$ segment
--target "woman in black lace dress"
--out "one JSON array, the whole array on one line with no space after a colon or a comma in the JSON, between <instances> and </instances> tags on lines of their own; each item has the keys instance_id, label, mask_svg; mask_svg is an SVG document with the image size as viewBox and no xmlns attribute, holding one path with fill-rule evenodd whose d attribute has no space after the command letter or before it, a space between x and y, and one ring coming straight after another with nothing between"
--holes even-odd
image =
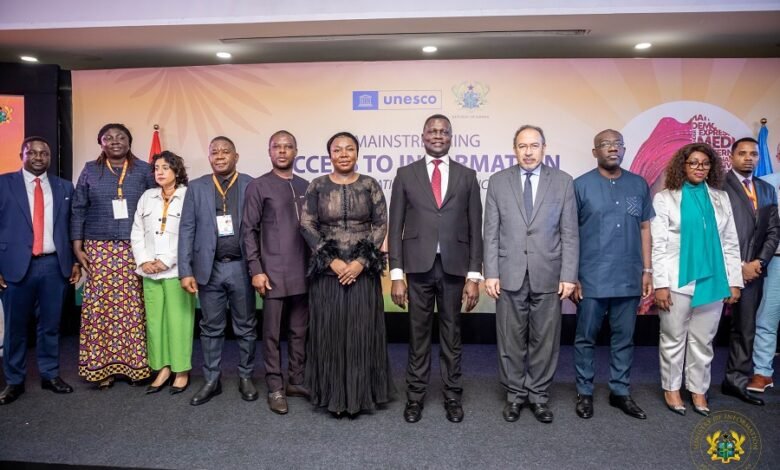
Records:
<instances>
[{"instance_id":1,"label":"woman in black lace dress","mask_svg":"<svg viewBox=\"0 0 780 470\"><path fill-rule=\"evenodd\" d=\"M311 392L312 403L328 410L339 417L345 413L353 415L389 401L392 388L387 352L383 302L380 279L386 261L379 249L387 230L387 206L382 190L375 179L355 172L359 146L356 137L345 131L331 137L327 145L334 171L330 174L316 179L309 185L301 221L301 229L305 239L314 252L309 270L310 320L306 370L306 386Z\"/></svg>"}]
</instances>

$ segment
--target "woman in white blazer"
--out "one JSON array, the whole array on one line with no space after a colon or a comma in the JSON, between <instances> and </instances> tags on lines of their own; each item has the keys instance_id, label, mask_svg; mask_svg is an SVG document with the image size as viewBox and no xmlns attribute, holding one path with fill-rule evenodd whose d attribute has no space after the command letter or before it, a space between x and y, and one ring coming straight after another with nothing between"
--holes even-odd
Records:
<instances>
[{"instance_id":1,"label":"woman in white blazer","mask_svg":"<svg viewBox=\"0 0 780 470\"><path fill-rule=\"evenodd\" d=\"M662 385L666 404L673 412L684 415L685 409L680 393L684 370L686 383L695 411L705 416L709 415L706 393L711 381L711 363L713 356L713 341L720 320L723 303L733 304L738 300L743 283L738 239L729 199L726 193L718 189L725 178L720 158L709 145L697 143L684 146L676 152L666 169L666 189L655 195L653 203L656 216L651 222L653 275L655 291L655 302L659 309L660 323L659 355Z\"/></svg>"},{"instance_id":2,"label":"woman in white blazer","mask_svg":"<svg viewBox=\"0 0 780 470\"><path fill-rule=\"evenodd\" d=\"M182 158L168 151L153 156L154 177L158 187L147 190L139 200L131 233L131 246L138 266L137 273L143 277L144 300L146 311L148 360L151 368L158 371L156 378L146 389L147 394L159 392L169 381L174 373L170 390L171 394L183 392L188 384L191 365L195 305L194 296L181 287L178 277L177 255L180 217L188 179Z\"/></svg>"}]
</instances>

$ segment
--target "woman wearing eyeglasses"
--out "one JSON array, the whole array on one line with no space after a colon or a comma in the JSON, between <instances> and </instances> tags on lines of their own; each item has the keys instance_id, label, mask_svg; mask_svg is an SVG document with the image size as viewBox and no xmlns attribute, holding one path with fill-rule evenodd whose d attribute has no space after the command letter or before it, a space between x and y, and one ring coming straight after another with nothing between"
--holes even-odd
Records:
<instances>
[{"instance_id":1,"label":"woman wearing eyeglasses","mask_svg":"<svg viewBox=\"0 0 780 470\"><path fill-rule=\"evenodd\" d=\"M662 386L667 407L673 412L684 415L686 410L680 392L684 371L686 388L690 393L693 406L697 413L708 416L710 412L706 395L711 379L711 363L713 356L713 341L720 320L723 303L732 304L738 301L743 283L738 239L729 199L726 193L718 189L725 179L720 159L709 145L695 143L684 146L675 153L666 169L665 189L655 196L653 204L656 215L651 224L653 242L652 255L654 274L655 302L659 309L660 323L659 351Z\"/></svg>"}]
</instances>

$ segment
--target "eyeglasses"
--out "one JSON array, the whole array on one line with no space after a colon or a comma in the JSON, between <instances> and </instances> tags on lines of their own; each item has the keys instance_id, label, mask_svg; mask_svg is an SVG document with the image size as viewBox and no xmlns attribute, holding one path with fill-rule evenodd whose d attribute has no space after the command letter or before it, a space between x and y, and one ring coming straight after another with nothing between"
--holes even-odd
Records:
<instances>
[{"instance_id":1,"label":"eyeglasses","mask_svg":"<svg viewBox=\"0 0 780 470\"><path fill-rule=\"evenodd\" d=\"M709 161L701 161L689 160L685 162L691 169L703 168L704 169L710 169L711 167L711 162Z\"/></svg>"},{"instance_id":2,"label":"eyeglasses","mask_svg":"<svg viewBox=\"0 0 780 470\"><path fill-rule=\"evenodd\" d=\"M623 148L624 146L624 142L620 141L601 141L597 146L597 148L602 149L607 149L612 147L619 148Z\"/></svg>"},{"instance_id":3,"label":"eyeglasses","mask_svg":"<svg viewBox=\"0 0 780 470\"><path fill-rule=\"evenodd\" d=\"M517 144L516 147L517 150L522 152L529 148L533 151L535 151L541 149L542 145L543 144L537 143L536 143L529 144Z\"/></svg>"}]
</instances>

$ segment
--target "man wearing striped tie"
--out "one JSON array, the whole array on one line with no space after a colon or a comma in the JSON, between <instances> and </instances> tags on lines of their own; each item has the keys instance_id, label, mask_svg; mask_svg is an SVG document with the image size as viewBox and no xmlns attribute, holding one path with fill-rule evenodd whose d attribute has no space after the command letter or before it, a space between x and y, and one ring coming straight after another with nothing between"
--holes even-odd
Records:
<instances>
[{"instance_id":1,"label":"man wearing striped tie","mask_svg":"<svg viewBox=\"0 0 780 470\"><path fill-rule=\"evenodd\" d=\"M0 393L0 405L11 403L25 391L26 359L28 322L35 315L37 322L37 358L42 388L57 393L69 393L74 390L59 377L59 325L68 283L74 284L80 277L80 267L74 262L69 236L69 224L73 185L69 181L47 174L51 161L51 152L47 141L40 137L27 137L21 147L22 170L0 175L0 295L3 304L5 325L3 368L7 387Z\"/></svg>"},{"instance_id":2,"label":"man wearing striped tie","mask_svg":"<svg viewBox=\"0 0 780 470\"><path fill-rule=\"evenodd\" d=\"M736 140L731 149L731 159L732 171L727 174L724 190L729 196L737 229L742 261L742 272L745 285L739 301L732 306L731 326L729 340L729 355L722 390L724 394L736 397L747 403L762 406L764 401L747 391L748 382L753 371L752 356L756 325L756 315L762 295L767 264L773 259L780 237L780 220L778 216L778 203L774 188L764 181L752 176L759 157L758 142L751 137Z\"/></svg>"}]
</instances>

